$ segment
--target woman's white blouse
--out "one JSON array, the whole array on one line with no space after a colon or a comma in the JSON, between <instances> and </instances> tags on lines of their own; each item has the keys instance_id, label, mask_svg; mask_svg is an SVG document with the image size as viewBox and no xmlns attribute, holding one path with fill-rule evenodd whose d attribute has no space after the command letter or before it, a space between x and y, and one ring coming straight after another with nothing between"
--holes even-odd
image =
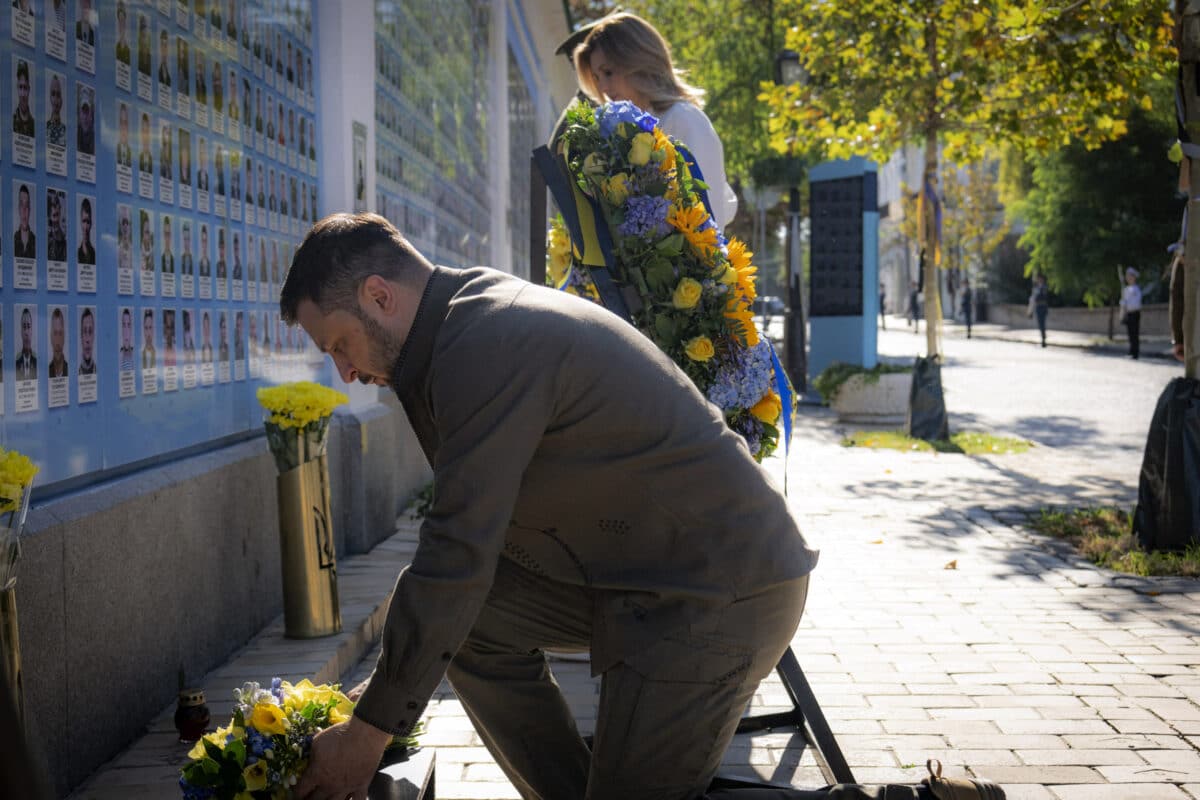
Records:
<instances>
[{"instance_id":1,"label":"woman's white blouse","mask_svg":"<svg viewBox=\"0 0 1200 800\"><path fill-rule=\"evenodd\" d=\"M738 204L736 195L728 184L724 165L723 146L709 119L703 111L685 100L676 103L660 116L660 124L664 132L685 144L696 160L708 187L708 197L717 226L722 230L735 216Z\"/></svg>"}]
</instances>

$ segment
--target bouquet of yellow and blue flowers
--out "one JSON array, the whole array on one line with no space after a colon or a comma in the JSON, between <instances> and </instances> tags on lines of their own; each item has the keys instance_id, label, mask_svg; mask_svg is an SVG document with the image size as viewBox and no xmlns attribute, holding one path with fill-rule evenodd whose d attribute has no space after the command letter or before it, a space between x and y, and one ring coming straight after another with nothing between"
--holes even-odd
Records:
<instances>
[{"instance_id":1,"label":"bouquet of yellow and blue flowers","mask_svg":"<svg viewBox=\"0 0 1200 800\"><path fill-rule=\"evenodd\" d=\"M15 586L17 565L20 555L20 533L25 521L33 479L39 468L26 456L14 450L0 450L0 592Z\"/></svg>"},{"instance_id":2,"label":"bouquet of yellow and blue flowers","mask_svg":"<svg viewBox=\"0 0 1200 800\"><path fill-rule=\"evenodd\" d=\"M682 145L664 134L656 118L624 100L595 107L579 101L568 111L567 123L558 145L572 182L597 208L611 240L610 264L615 282L636 292L641 307L630 308L633 323L677 363L709 400L721 408L730 427L745 438L753 454L760 461L774 451L780 440L780 425L790 425L792 394L771 345L761 337L753 321L756 269L743 242L722 236L706 207L703 182L694 177ZM560 217L553 222L547 242L547 283L599 303L600 293Z\"/></svg>"},{"instance_id":3,"label":"bouquet of yellow and blue flowers","mask_svg":"<svg viewBox=\"0 0 1200 800\"><path fill-rule=\"evenodd\" d=\"M348 397L341 392L314 382L300 381L257 389L256 396L261 406L270 413L265 425L269 445L281 474L324 453L329 422L335 407L348 402Z\"/></svg>"},{"instance_id":4,"label":"bouquet of yellow and blue flowers","mask_svg":"<svg viewBox=\"0 0 1200 800\"><path fill-rule=\"evenodd\" d=\"M192 760L183 768L179 783L185 800L280 800L287 797L307 765L313 737L326 728L349 719L355 704L336 685L313 685L307 678L294 685L275 677L268 690L253 681L234 691L236 703L230 724L203 736L187 755ZM417 743L414 737L396 737L390 747L413 747Z\"/></svg>"}]
</instances>

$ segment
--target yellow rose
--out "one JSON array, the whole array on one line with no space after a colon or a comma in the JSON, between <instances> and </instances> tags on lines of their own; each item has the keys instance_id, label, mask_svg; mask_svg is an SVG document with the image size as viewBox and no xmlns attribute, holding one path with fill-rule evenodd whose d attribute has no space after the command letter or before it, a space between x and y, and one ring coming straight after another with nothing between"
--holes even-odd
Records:
<instances>
[{"instance_id":1,"label":"yellow rose","mask_svg":"<svg viewBox=\"0 0 1200 800\"><path fill-rule=\"evenodd\" d=\"M583 169L585 173L593 177L600 175L607 169L607 164L603 158L596 152L591 152L585 159L583 165Z\"/></svg>"},{"instance_id":2,"label":"yellow rose","mask_svg":"<svg viewBox=\"0 0 1200 800\"><path fill-rule=\"evenodd\" d=\"M685 277L679 283L673 292L672 301L675 308L682 310L694 308L698 303L702 293L702 285L697 281L691 278Z\"/></svg>"},{"instance_id":3,"label":"yellow rose","mask_svg":"<svg viewBox=\"0 0 1200 800\"><path fill-rule=\"evenodd\" d=\"M249 724L262 733L269 734L287 734L287 722L282 709L273 703L259 702L252 710Z\"/></svg>"},{"instance_id":4,"label":"yellow rose","mask_svg":"<svg viewBox=\"0 0 1200 800\"><path fill-rule=\"evenodd\" d=\"M629 195L628 181L628 177L626 173L622 172L610 177L605 184L605 194L610 203L616 206L620 206L624 204Z\"/></svg>"},{"instance_id":5,"label":"yellow rose","mask_svg":"<svg viewBox=\"0 0 1200 800\"><path fill-rule=\"evenodd\" d=\"M771 424L775 423L782 411L782 404L780 396L775 391L769 391L750 410L751 414L764 423Z\"/></svg>"},{"instance_id":6,"label":"yellow rose","mask_svg":"<svg viewBox=\"0 0 1200 800\"><path fill-rule=\"evenodd\" d=\"M655 143L655 137L650 133L642 131L633 137L629 154L629 159L630 163L636 166L641 166L649 162Z\"/></svg>"},{"instance_id":7,"label":"yellow rose","mask_svg":"<svg viewBox=\"0 0 1200 800\"><path fill-rule=\"evenodd\" d=\"M267 765L265 761L261 759L246 767L243 772L243 777L247 791L258 791L266 788L267 784Z\"/></svg>"},{"instance_id":8,"label":"yellow rose","mask_svg":"<svg viewBox=\"0 0 1200 800\"><path fill-rule=\"evenodd\" d=\"M715 349L711 340L706 336L701 335L694 338L685 343L685 352L688 357L694 361L705 362L712 358L715 354Z\"/></svg>"}]
</instances>

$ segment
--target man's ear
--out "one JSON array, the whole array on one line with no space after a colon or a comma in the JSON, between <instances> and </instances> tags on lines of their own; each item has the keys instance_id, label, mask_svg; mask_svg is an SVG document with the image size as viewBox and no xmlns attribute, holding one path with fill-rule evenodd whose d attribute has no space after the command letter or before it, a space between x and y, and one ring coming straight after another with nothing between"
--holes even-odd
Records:
<instances>
[{"instance_id":1,"label":"man's ear","mask_svg":"<svg viewBox=\"0 0 1200 800\"><path fill-rule=\"evenodd\" d=\"M365 279L360 289L360 301L368 308L374 307L388 317L395 312L397 301L396 287L381 276L372 274Z\"/></svg>"}]
</instances>

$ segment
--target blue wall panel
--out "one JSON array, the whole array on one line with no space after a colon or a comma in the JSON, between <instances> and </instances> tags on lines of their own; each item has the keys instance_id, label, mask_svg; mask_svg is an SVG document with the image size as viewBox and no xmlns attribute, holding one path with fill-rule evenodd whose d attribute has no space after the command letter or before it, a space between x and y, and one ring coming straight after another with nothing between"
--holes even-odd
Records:
<instances>
[{"instance_id":1,"label":"blue wall panel","mask_svg":"<svg viewBox=\"0 0 1200 800\"><path fill-rule=\"evenodd\" d=\"M0 372L3 382L0 441L33 457L42 469L36 484L44 494L261 430L261 415L253 391L263 384L302 378L329 380L329 366L298 329L288 332L278 319L277 293L296 245L317 214L315 54L309 2L258 0L101 0L93 4L65 0L61 23L51 3L31 2L32 14L17 8L0 10L0 220ZM153 311L154 368L133 370L132 395L122 396L120 310L131 309L135 358L143 351L142 317ZM29 227L37 238L32 262L17 259L21 185L29 188ZM21 316L27 307L33 320L31 343L39 361L32 380L18 381L22 347ZM51 263L52 201L59 192L67 259ZM80 261L82 201L89 199L95 270ZM90 308L96 381L78 372L86 346L81 319ZM59 329L54 310L62 310L66 378L51 377L51 357ZM130 170L117 169L123 105L129 117ZM150 224L149 272L142 273L141 219L144 211ZM200 228L207 229L211 284L200 275ZM57 148L63 129L50 124L52 106L61 98L66 147ZM26 83L34 136L24 137L26 116L19 108ZM118 219L127 212L130 224L128 248L118 242ZM83 123L90 112L95 119L91 159ZM163 259L167 217L171 219L172 261ZM153 167L143 184L138 161L146 149ZM150 123L149 147L144 149L139 130L143 113ZM193 253L192 279L184 278L183 250ZM205 348L202 318L209 314L210 348ZM191 336L184 336L184 312L193 320ZM202 191L201 166L206 165L209 191ZM184 247L183 223L189 227L190 247ZM220 347L223 315L226 348Z\"/></svg>"}]
</instances>

